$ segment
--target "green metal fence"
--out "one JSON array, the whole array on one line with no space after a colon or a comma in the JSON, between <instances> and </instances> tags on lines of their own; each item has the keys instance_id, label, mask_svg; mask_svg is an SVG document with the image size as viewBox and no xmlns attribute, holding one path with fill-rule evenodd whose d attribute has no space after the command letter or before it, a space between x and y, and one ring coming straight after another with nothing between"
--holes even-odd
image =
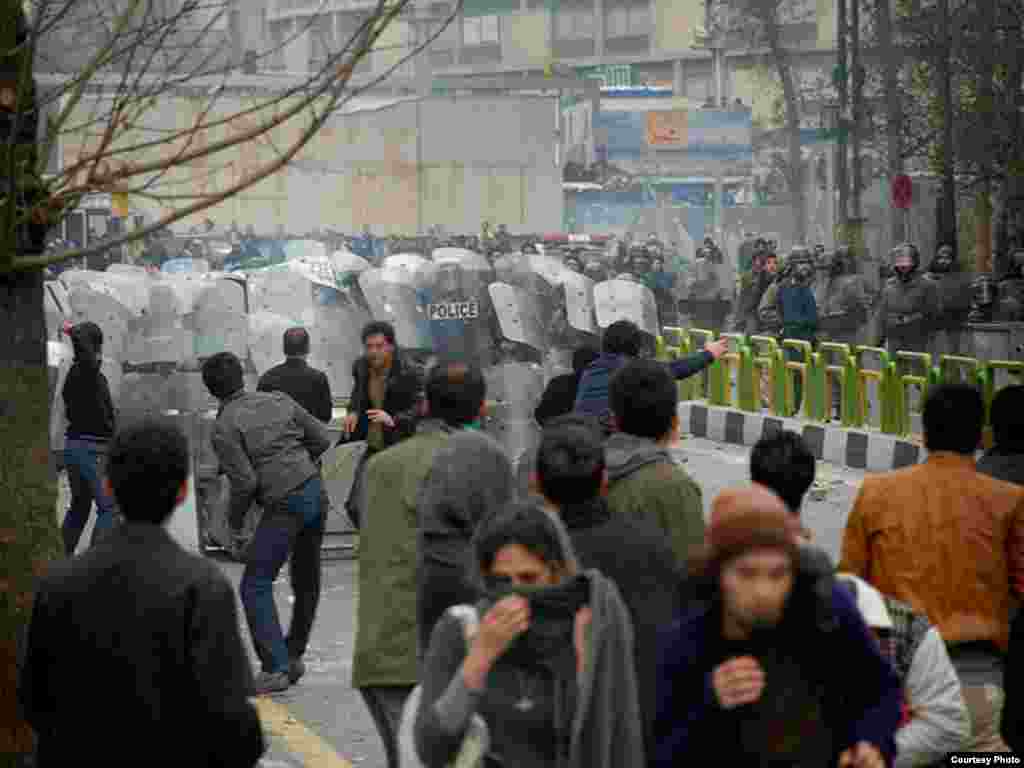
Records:
<instances>
[{"instance_id":1,"label":"green metal fence","mask_svg":"<svg viewBox=\"0 0 1024 768\"><path fill-rule=\"evenodd\" d=\"M667 327L657 343L658 359L671 360L699 350L709 341L719 338L729 338L730 350L709 367L706 376L699 375L678 383L682 400L704 400L710 405L735 407L746 412L760 412L764 403L771 414L786 417L799 415L809 420L855 428L873 428L874 420L882 433L903 436L911 435L913 424L909 393L919 391L922 404L929 388L941 383L967 383L980 388L986 403L986 424L991 403L998 390L997 371L1024 381L1024 362L999 360L983 361L962 356L944 355L935 360L931 354L901 351L892 356L882 348L825 342L815 345L802 340L733 333L718 334L707 329ZM803 391L801 414L795 413L795 384L799 377ZM786 360L788 349L796 350L795 359Z\"/></svg>"}]
</instances>

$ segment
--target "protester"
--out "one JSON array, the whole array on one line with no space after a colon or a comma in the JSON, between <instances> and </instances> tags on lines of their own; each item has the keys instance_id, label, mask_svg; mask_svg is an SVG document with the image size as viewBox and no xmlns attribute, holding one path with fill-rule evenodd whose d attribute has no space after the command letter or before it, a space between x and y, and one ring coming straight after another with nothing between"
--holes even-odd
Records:
<instances>
[{"instance_id":1,"label":"protester","mask_svg":"<svg viewBox=\"0 0 1024 768\"><path fill-rule=\"evenodd\" d=\"M253 680L240 635L235 597L231 584L214 563L181 549L165 528L173 510L186 500L190 461L187 439L176 426L146 419L118 432L109 447L106 482L126 521L81 557L53 564L37 588L18 685L22 713L38 736L36 768L60 767L84 763L118 766L138 765L141 745L159 745L159 764L246 768L256 765L265 749L259 717L247 698ZM121 738L97 738L109 731L114 720ZM97 706L97 696L118 707ZM188 738L167 738L188 733Z\"/></svg>"},{"instance_id":2,"label":"protester","mask_svg":"<svg viewBox=\"0 0 1024 768\"><path fill-rule=\"evenodd\" d=\"M1002 698L1002 658L1008 646L1010 603L1024 588L1024 489L978 473L973 458L982 436L984 405L980 392L965 385L945 385L930 390L924 409L925 446L929 453L925 463L886 474L866 476L849 517L843 538L841 569L867 581L878 590L923 612L941 633L960 678L964 698L971 715L972 737L966 751L1008 751L998 733Z\"/></svg>"},{"instance_id":3,"label":"protester","mask_svg":"<svg viewBox=\"0 0 1024 768\"><path fill-rule=\"evenodd\" d=\"M270 369L261 376L256 389L260 392L282 392L288 395L313 416L326 425L333 419L333 401L329 382L325 373L309 366L306 359L310 351L310 336L303 327L295 327L285 331L283 338L283 351L286 357L285 362ZM292 633L289 639L289 655L294 660L291 666L291 680L293 684L305 674L305 667L301 659L305 651L312 622L317 610L321 589L321 551L327 516L332 506L321 473L320 528L297 538L291 561L291 580L296 589L295 615L303 617L302 624L309 623L304 631ZM321 455L310 456L321 471ZM296 563L306 566L296 568Z\"/></svg>"},{"instance_id":4,"label":"protester","mask_svg":"<svg viewBox=\"0 0 1024 768\"><path fill-rule=\"evenodd\" d=\"M610 382L613 375L632 360L639 357L643 346L643 333L633 322L622 320L611 324L605 331L602 344L602 354L587 367L581 376L574 408L576 412L595 416L608 423L610 414L609 393ZM698 373L710 365L728 350L728 339L707 343L703 351L669 363L662 363L672 378L678 380L687 378Z\"/></svg>"},{"instance_id":5,"label":"protester","mask_svg":"<svg viewBox=\"0 0 1024 768\"><path fill-rule=\"evenodd\" d=\"M398 355L394 328L386 322L374 321L363 327L362 336L365 354L354 363L352 369L353 386L347 415L343 426L346 439L353 441L367 441L366 451L356 471L356 476L346 508L354 525L359 528L362 522L362 515L358 505L363 496L362 483L367 461L378 452L415 433L421 386L419 375Z\"/></svg>"},{"instance_id":6,"label":"protester","mask_svg":"<svg viewBox=\"0 0 1024 768\"><path fill-rule=\"evenodd\" d=\"M107 379L101 369L101 356L104 339L102 331L94 322L84 322L69 329L75 357L65 379L62 391L67 420L64 460L72 497L61 530L65 554L70 557L74 554L91 512L93 500L98 508L90 546L107 533L115 524L115 503L104 487L102 479L107 450L115 429L115 413Z\"/></svg>"},{"instance_id":7,"label":"protester","mask_svg":"<svg viewBox=\"0 0 1024 768\"><path fill-rule=\"evenodd\" d=\"M806 494L814 483L817 462L807 443L800 434L789 430L782 430L774 434L760 439L751 450L750 469L751 481L769 488L781 498L789 511L797 521L801 521L801 511ZM831 560L825 550L813 544L813 532L801 523L799 533L799 543L822 565L823 569L830 571L834 570Z\"/></svg>"},{"instance_id":8,"label":"protester","mask_svg":"<svg viewBox=\"0 0 1024 768\"><path fill-rule=\"evenodd\" d=\"M663 633L658 669L658 704L654 766L674 766L714 755L724 765L756 765L856 766L860 768L885 768L895 756L894 734L900 718L900 686L890 666L881 656L850 598L839 586L833 586L833 622L825 626L818 620L813 586L797 572L794 521L779 498L765 488L753 487L726 490L715 499L706 552L691 564L707 598Z\"/></svg>"},{"instance_id":9,"label":"protester","mask_svg":"<svg viewBox=\"0 0 1024 768\"><path fill-rule=\"evenodd\" d=\"M422 696L415 727L416 751L428 768L441 768L452 763L469 720L477 714L483 717L490 735L490 748L483 764L548 768L639 768L646 766L633 663L632 626L615 584L596 571L578 572L571 549L557 530L558 523L536 502L515 502L506 511L481 523L474 545L483 598L475 607L482 620L472 641L467 643L460 620L450 613L435 626L423 672Z\"/></svg>"},{"instance_id":10,"label":"protester","mask_svg":"<svg viewBox=\"0 0 1024 768\"><path fill-rule=\"evenodd\" d=\"M210 438L221 467L230 479L229 523L237 540L253 501L259 500L264 513L244 555L246 566L240 587L241 599L262 670L255 680L254 695L284 691L304 674L303 660L319 601L319 546L323 533L322 480L315 462L330 446L330 437L325 427L285 393L245 392L242 363L233 353L224 352L211 356L202 367L202 378L208 390L221 404ZM284 635L274 601L273 584L286 560L290 560L290 582L296 598L288 637Z\"/></svg>"},{"instance_id":11,"label":"protester","mask_svg":"<svg viewBox=\"0 0 1024 768\"><path fill-rule=\"evenodd\" d=\"M822 617L829 616L831 609L835 566L829 554L814 543L812 532L801 522L801 511L805 495L813 484L816 471L816 460L802 436L794 431L783 430L758 441L751 451L750 468L752 482L768 488L783 501L796 526L794 530L798 547L800 573L814 584Z\"/></svg>"},{"instance_id":12,"label":"protester","mask_svg":"<svg viewBox=\"0 0 1024 768\"><path fill-rule=\"evenodd\" d=\"M284 392L290 396L311 414L325 424L331 422L333 415L333 401L329 382L325 373L309 366L307 359L310 352L310 337L305 328L295 327L287 330L283 337L283 351L286 358L285 362L269 369L260 377L257 390L261 392Z\"/></svg>"},{"instance_id":13,"label":"protester","mask_svg":"<svg viewBox=\"0 0 1024 768\"><path fill-rule=\"evenodd\" d=\"M374 514L365 518L360 534L359 577L355 646L353 657L352 686L360 691L384 744L390 768L398 768L397 735L404 702L419 679L417 651L417 570L418 506L426 478L437 456L454 434L475 423L484 412L486 389L482 373L474 366L447 361L431 368L426 387L428 414L414 436L377 455L367 463L362 504Z\"/></svg>"},{"instance_id":14,"label":"protester","mask_svg":"<svg viewBox=\"0 0 1024 768\"><path fill-rule=\"evenodd\" d=\"M993 429L994 445L978 462L977 468L980 473L1008 482L1024 486L1024 385L1006 386L995 395L991 407L991 421Z\"/></svg>"},{"instance_id":15,"label":"protester","mask_svg":"<svg viewBox=\"0 0 1024 768\"><path fill-rule=\"evenodd\" d=\"M472 573L472 536L481 521L504 507L516 494L515 479L511 462L501 445L478 429L470 427L453 435L437 453L420 490L416 507L418 527L417 601L420 657L425 654L433 627L450 606L475 602L478 596Z\"/></svg>"},{"instance_id":16,"label":"protester","mask_svg":"<svg viewBox=\"0 0 1024 768\"><path fill-rule=\"evenodd\" d=\"M616 431L606 442L606 457L608 476L608 504L613 514L630 519L643 519L655 525L667 538L680 569L684 569L691 553L702 546L704 535L702 490L672 458L668 448L678 436L679 422L677 411L678 390L675 382L663 365L652 361L637 360L628 364L617 373L611 382L610 397Z\"/></svg>"},{"instance_id":17,"label":"protester","mask_svg":"<svg viewBox=\"0 0 1024 768\"><path fill-rule=\"evenodd\" d=\"M910 606L883 595L866 582L850 574L838 574L840 584L849 591L885 658L893 666L904 689L903 719L896 734L897 756L893 768L909 768L937 764L949 753L963 750L970 737L970 719L962 696L960 683L941 636L924 615L913 610Z\"/></svg>"},{"instance_id":18,"label":"protester","mask_svg":"<svg viewBox=\"0 0 1024 768\"><path fill-rule=\"evenodd\" d=\"M542 426L552 419L573 411L581 377L586 369L600 354L595 350L587 345L575 350L573 356L573 373L554 377L548 384L534 413L535 420Z\"/></svg>"},{"instance_id":19,"label":"protester","mask_svg":"<svg viewBox=\"0 0 1024 768\"><path fill-rule=\"evenodd\" d=\"M640 708L647 746L652 746L651 737L656 699L656 660L658 629L671 621L676 609L676 586L679 578L673 553L659 530L645 520L631 520L611 513L601 493L608 483L601 435L595 424L580 423L579 417L569 415L550 422L543 435L537 458L536 487L550 508L555 511L565 526L581 566L598 570L615 583L633 621L635 658Z\"/></svg>"}]
</instances>

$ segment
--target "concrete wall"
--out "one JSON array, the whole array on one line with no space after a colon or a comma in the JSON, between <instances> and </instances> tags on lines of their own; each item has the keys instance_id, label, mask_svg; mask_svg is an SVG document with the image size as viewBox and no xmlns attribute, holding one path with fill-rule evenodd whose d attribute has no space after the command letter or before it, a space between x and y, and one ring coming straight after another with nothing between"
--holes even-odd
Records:
<instances>
[{"instance_id":1,"label":"concrete wall","mask_svg":"<svg viewBox=\"0 0 1024 768\"><path fill-rule=\"evenodd\" d=\"M512 231L552 231L561 227L563 204L560 171L556 166L556 102L552 97L430 97L419 103L410 99L364 100L332 120L285 169L178 226L190 226L209 216L217 226L252 225L258 233L272 234L280 229L301 233L321 226L352 232L370 226L375 234L414 233L440 223L450 231L477 231L483 220L507 224ZM163 194L213 194L243 180L279 151L264 138L239 144L214 156L170 171L163 180ZM156 130L187 130L207 102L179 97L161 99L147 115L145 126L120 136L121 147L157 139ZM193 135L192 147L234 136L255 124L256 119L243 118L203 135ZM77 161L81 147L96 146L96 138L82 131L66 140L63 150L65 167ZM307 121L304 116L272 132L272 144L282 149L292 145ZM172 159L183 144L165 144L131 155L134 163ZM233 115L255 102L229 92L221 97L212 117ZM162 213L155 202L134 196L130 203L156 216ZM86 120L95 104L87 104L80 119Z\"/></svg>"}]
</instances>

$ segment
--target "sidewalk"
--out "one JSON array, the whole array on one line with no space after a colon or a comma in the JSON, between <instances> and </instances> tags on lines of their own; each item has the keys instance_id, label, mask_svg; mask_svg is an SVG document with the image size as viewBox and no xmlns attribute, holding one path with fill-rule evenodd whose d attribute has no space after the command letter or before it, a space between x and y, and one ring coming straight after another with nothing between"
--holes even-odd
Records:
<instances>
[{"instance_id":1,"label":"sidewalk","mask_svg":"<svg viewBox=\"0 0 1024 768\"><path fill-rule=\"evenodd\" d=\"M783 418L762 413L749 413L735 408L710 406L702 401L686 401L679 404L678 411L684 433L722 443L751 446L763 437L786 429L802 434L817 459L854 469L882 472L909 466L922 462L927 458L927 451L921 443L911 438L901 438L874 430L852 429L793 418Z\"/></svg>"}]
</instances>

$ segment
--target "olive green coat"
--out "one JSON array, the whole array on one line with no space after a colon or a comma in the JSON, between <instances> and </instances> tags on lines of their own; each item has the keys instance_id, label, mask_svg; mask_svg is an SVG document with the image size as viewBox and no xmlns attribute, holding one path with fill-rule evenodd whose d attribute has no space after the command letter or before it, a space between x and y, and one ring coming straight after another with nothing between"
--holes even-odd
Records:
<instances>
[{"instance_id":1,"label":"olive green coat","mask_svg":"<svg viewBox=\"0 0 1024 768\"><path fill-rule=\"evenodd\" d=\"M421 422L415 435L375 455L367 464L365 479L365 518L360 531L356 637L353 658L352 687L357 688L380 686L411 686L418 683L417 645L417 514L416 505L417 495L437 453L454 431L437 420Z\"/></svg>"}]
</instances>

